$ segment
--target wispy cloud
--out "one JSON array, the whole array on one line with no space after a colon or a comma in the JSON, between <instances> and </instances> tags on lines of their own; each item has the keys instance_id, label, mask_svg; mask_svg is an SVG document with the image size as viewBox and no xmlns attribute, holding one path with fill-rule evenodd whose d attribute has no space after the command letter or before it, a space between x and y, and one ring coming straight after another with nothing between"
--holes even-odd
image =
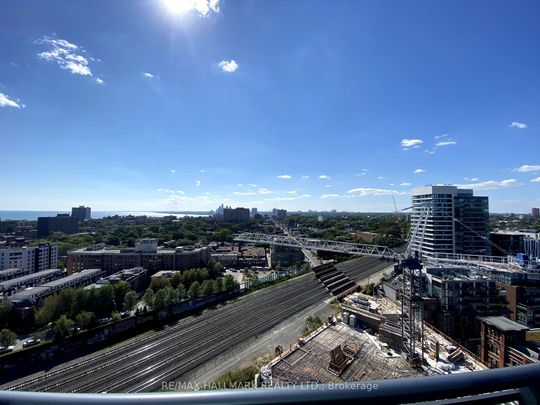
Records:
<instances>
[{"instance_id":1,"label":"wispy cloud","mask_svg":"<svg viewBox=\"0 0 540 405\"><path fill-rule=\"evenodd\" d=\"M90 66L91 62L95 62L95 59L85 55L86 51L82 48L66 40L62 39L53 38L46 36L34 42L37 44L42 45L49 49L37 54L40 59L58 64L62 70L66 70L73 74L77 75L93 77L94 75ZM95 81L99 84L103 84L103 80L97 77Z\"/></svg>"},{"instance_id":2,"label":"wispy cloud","mask_svg":"<svg viewBox=\"0 0 540 405\"><path fill-rule=\"evenodd\" d=\"M219 63L220 68L225 72L230 73L234 73L239 67L238 63L234 60L232 59L230 60L224 60L220 62Z\"/></svg>"},{"instance_id":3,"label":"wispy cloud","mask_svg":"<svg viewBox=\"0 0 540 405\"><path fill-rule=\"evenodd\" d=\"M311 176L308 175L302 175L302 179L307 179Z\"/></svg>"},{"instance_id":4,"label":"wispy cloud","mask_svg":"<svg viewBox=\"0 0 540 405\"><path fill-rule=\"evenodd\" d=\"M183 195L186 193L182 190L178 190L166 189L160 188L156 190L159 192L163 192L171 194L178 194Z\"/></svg>"},{"instance_id":5,"label":"wispy cloud","mask_svg":"<svg viewBox=\"0 0 540 405\"><path fill-rule=\"evenodd\" d=\"M537 177L530 180L532 182L540 182L540 177Z\"/></svg>"},{"instance_id":6,"label":"wispy cloud","mask_svg":"<svg viewBox=\"0 0 540 405\"><path fill-rule=\"evenodd\" d=\"M442 147L446 146L455 145L458 143L455 141L441 141L437 143L436 142L436 147Z\"/></svg>"},{"instance_id":7,"label":"wispy cloud","mask_svg":"<svg viewBox=\"0 0 540 405\"><path fill-rule=\"evenodd\" d=\"M281 179L292 179L292 176L288 174L284 174L282 175L278 175L277 177Z\"/></svg>"},{"instance_id":8,"label":"wispy cloud","mask_svg":"<svg viewBox=\"0 0 540 405\"><path fill-rule=\"evenodd\" d=\"M25 105L23 104L18 100L11 99L8 95L4 94L5 93L0 92L0 107L9 107L16 108L20 109L25 107Z\"/></svg>"},{"instance_id":9,"label":"wispy cloud","mask_svg":"<svg viewBox=\"0 0 540 405\"><path fill-rule=\"evenodd\" d=\"M155 75L149 72L144 72L143 75L145 78L151 79L155 78Z\"/></svg>"},{"instance_id":10,"label":"wispy cloud","mask_svg":"<svg viewBox=\"0 0 540 405\"><path fill-rule=\"evenodd\" d=\"M404 138L406 139L402 139L400 143L403 150L408 150L412 148L419 148L421 144L423 144L424 141L419 139L412 139Z\"/></svg>"},{"instance_id":11,"label":"wispy cloud","mask_svg":"<svg viewBox=\"0 0 540 405\"><path fill-rule=\"evenodd\" d=\"M516 168L512 171L522 172L520 173L526 173L531 172L540 171L540 165L523 165L518 168Z\"/></svg>"},{"instance_id":12,"label":"wispy cloud","mask_svg":"<svg viewBox=\"0 0 540 405\"><path fill-rule=\"evenodd\" d=\"M195 183L196 187L199 187L200 186L202 182L200 180L196 180Z\"/></svg>"},{"instance_id":13,"label":"wispy cloud","mask_svg":"<svg viewBox=\"0 0 540 405\"><path fill-rule=\"evenodd\" d=\"M528 127L527 124L520 122L513 122L508 126L512 128L524 129Z\"/></svg>"},{"instance_id":14,"label":"wispy cloud","mask_svg":"<svg viewBox=\"0 0 540 405\"><path fill-rule=\"evenodd\" d=\"M320 198L325 199L334 199L342 197L338 194L324 194L320 196Z\"/></svg>"},{"instance_id":15,"label":"wispy cloud","mask_svg":"<svg viewBox=\"0 0 540 405\"><path fill-rule=\"evenodd\" d=\"M261 194L272 194L272 191L269 190L265 188L259 188L258 193Z\"/></svg>"},{"instance_id":16,"label":"wispy cloud","mask_svg":"<svg viewBox=\"0 0 540 405\"><path fill-rule=\"evenodd\" d=\"M254 191L250 191L242 192L236 191L231 194L239 196L255 195L258 193Z\"/></svg>"},{"instance_id":17,"label":"wispy cloud","mask_svg":"<svg viewBox=\"0 0 540 405\"><path fill-rule=\"evenodd\" d=\"M329 176L325 175L320 175L318 178L322 180L329 180L330 178Z\"/></svg>"},{"instance_id":18,"label":"wispy cloud","mask_svg":"<svg viewBox=\"0 0 540 405\"><path fill-rule=\"evenodd\" d=\"M399 195L407 194L406 192L394 190L387 189L369 188L355 188L348 191L346 192L348 193L361 196L366 196L370 195L374 196L381 195L390 195L394 194Z\"/></svg>"},{"instance_id":19,"label":"wispy cloud","mask_svg":"<svg viewBox=\"0 0 540 405\"><path fill-rule=\"evenodd\" d=\"M448 137L449 134L447 133L445 134L439 135L434 137L434 139L442 139Z\"/></svg>"},{"instance_id":20,"label":"wispy cloud","mask_svg":"<svg viewBox=\"0 0 540 405\"><path fill-rule=\"evenodd\" d=\"M424 169L419 168L419 169L414 170L415 175L416 174L424 173L427 171Z\"/></svg>"},{"instance_id":21,"label":"wispy cloud","mask_svg":"<svg viewBox=\"0 0 540 405\"><path fill-rule=\"evenodd\" d=\"M404 182L399 185L401 186L411 186L411 183L409 182Z\"/></svg>"},{"instance_id":22,"label":"wispy cloud","mask_svg":"<svg viewBox=\"0 0 540 405\"><path fill-rule=\"evenodd\" d=\"M479 178L478 177L468 178L470 177L465 177L464 180L466 181L470 181L475 182L479 181Z\"/></svg>"},{"instance_id":23,"label":"wispy cloud","mask_svg":"<svg viewBox=\"0 0 540 405\"><path fill-rule=\"evenodd\" d=\"M369 169L362 169L360 173L356 173L355 176L363 176L367 174L368 170Z\"/></svg>"},{"instance_id":24,"label":"wispy cloud","mask_svg":"<svg viewBox=\"0 0 540 405\"><path fill-rule=\"evenodd\" d=\"M508 179L500 181L487 181L475 183L457 185L458 187L487 190L494 189L508 188L512 187L516 187L522 185L515 179Z\"/></svg>"}]
</instances>

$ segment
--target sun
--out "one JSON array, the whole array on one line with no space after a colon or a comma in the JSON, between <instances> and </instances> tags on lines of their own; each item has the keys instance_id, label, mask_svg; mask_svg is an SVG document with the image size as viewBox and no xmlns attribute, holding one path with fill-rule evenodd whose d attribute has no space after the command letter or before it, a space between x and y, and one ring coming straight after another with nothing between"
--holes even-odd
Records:
<instances>
[{"instance_id":1,"label":"sun","mask_svg":"<svg viewBox=\"0 0 540 405\"><path fill-rule=\"evenodd\" d=\"M170 12L177 15L184 14L193 9L193 1L191 0L162 0L169 11Z\"/></svg>"}]
</instances>

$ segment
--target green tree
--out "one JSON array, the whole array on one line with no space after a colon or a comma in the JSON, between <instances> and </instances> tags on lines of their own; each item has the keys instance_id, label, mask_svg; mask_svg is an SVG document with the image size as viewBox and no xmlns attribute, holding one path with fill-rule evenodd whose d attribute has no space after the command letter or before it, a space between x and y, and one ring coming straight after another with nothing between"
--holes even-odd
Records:
<instances>
[{"instance_id":1,"label":"green tree","mask_svg":"<svg viewBox=\"0 0 540 405\"><path fill-rule=\"evenodd\" d=\"M60 316L56 323L55 329L57 336L62 337L63 337L69 334L70 329L73 327L74 323L71 319L67 318L65 314Z\"/></svg>"},{"instance_id":2,"label":"green tree","mask_svg":"<svg viewBox=\"0 0 540 405\"><path fill-rule=\"evenodd\" d=\"M116 282L113 286L114 292L114 298L116 306L116 310L120 310L123 308L125 295L129 292L131 288L130 284L125 281L121 281L117 283Z\"/></svg>"},{"instance_id":3,"label":"green tree","mask_svg":"<svg viewBox=\"0 0 540 405\"><path fill-rule=\"evenodd\" d=\"M187 293L188 298L191 299L195 299L200 297L201 295L201 287L199 282L198 281L194 281L191 285Z\"/></svg>"},{"instance_id":4,"label":"green tree","mask_svg":"<svg viewBox=\"0 0 540 405\"><path fill-rule=\"evenodd\" d=\"M116 311L114 311L113 313L112 311L111 318L111 322L115 322L121 319L121 318L120 314Z\"/></svg>"},{"instance_id":5,"label":"green tree","mask_svg":"<svg viewBox=\"0 0 540 405\"><path fill-rule=\"evenodd\" d=\"M220 277L215 280L215 292L218 293L222 292L226 289L225 288L222 276Z\"/></svg>"},{"instance_id":6,"label":"green tree","mask_svg":"<svg viewBox=\"0 0 540 405\"><path fill-rule=\"evenodd\" d=\"M149 288L145 293L143 299L146 304L149 308L153 308L154 306L154 301L155 295L152 289Z\"/></svg>"},{"instance_id":7,"label":"green tree","mask_svg":"<svg viewBox=\"0 0 540 405\"><path fill-rule=\"evenodd\" d=\"M176 289L182 281L182 277L180 272L176 272L178 273L174 273L170 281L172 288Z\"/></svg>"},{"instance_id":8,"label":"green tree","mask_svg":"<svg viewBox=\"0 0 540 405\"><path fill-rule=\"evenodd\" d=\"M95 314L92 312L87 311L83 311L78 314L77 314L75 319L78 325L82 328L87 329L94 322L95 318Z\"/></svg>"},{"instance_id":9,"label":"green tree","mask_svg":"<svg viewBox=\"0 0 540 405\"><path fill-rule=\"evenodd\" d=\"M9 329L2 329L0 332L0 346L6 347L14 345L16 340L16 336L14 332Z\"/></svg>"},{"instance_id":10,"label":"green tree","mask_svg":"<svg viewBox=\"0 0 540 405\"><path fill-rule=\"evenodd\" d=\"M97 291L96 303L98 307L98 313L105 314L109 314L115 309L114 300L115 295L113 287L110 285L101 286Z\"/></svg>"},{"instance_id":11,"label":"green tree","mask_svg":"<svg viewBox=\"0 0 540 405\"><path fill-rule=\"evenodd\" d=\"M184 299L187 295L187 292L185 287L184 284L180 283L178 286L177 291L178 289L179 297L180 299Z\"/></svg>"},{"instance_id":12,"label":"green tree","mask_svg":"<svg viewBox=\"0 0 540 405\"><path fill-rule=\"evenodd\" d=\"M229 274L224 277L224 282L225 290L227 291L234 290L237 286L238 283L237 283L232 275Z\"/></svg>"},{"instance_id":13,"label":"green tree","mask_svg":"<svg viewBox=\"0 0 540 405\"><path fill-rule=\"evenodd\" d=\"M159 290L171 286L171 282L167 276L163 276L159 277L153 277L151 280L150 287L153 291L155 293Z\"/></svg>"},{"instance_id":14,"label":"green tree","mask_svg":"<svg viewBox=\"0 0 540 405\"><path fill-rule=\"evenodd\" d=\"M128 291L125 295L123 308L125 311L129 311L133 310L133 309L137 303L138 299L138 294L134 291Z\"/></svg>"},{"instance_id":15,"label":"green tree","mask_svg":"<svg viewBox=\"0 0 540 405\"><path fill-rule=\"evenodd\" d=\"M212 295L215 291L215 285L214 280L206 280L202 283L201 290L201 295L206 297Z\"/></svg>"},{"instance_id":16,"label":"green tree","mask_svg":"<svg viewBox=\"0 0 540 405\"><path fill-rule=\"evenodd\" d=\"M165 288L160 289L155 293L154 302L154 308L158 309L163 308L171 304L171 292L172 288L171 287L167 287Z\"/></svg>"},{"instance_id":17,"label":"green tree","mask_svg":"<svg viewBox=\"0 0 540 405\"><path fill-rule=\"evenodd\" d=\"M13 306L12 307L12 303L10 300L6 300L1 303L0 304L0 325L5 326L6 326L11 314Z\"/></svg>"},{"instance_id":18,"label":"green tree","mask_svg":"<svg viewBox=\"0 0 540 405\"><path fill-rule=\"evenodd\" d=\"M46 298L43 303L42 307L35 312L35 321L38 326L43 326L57 319L56 316L58 304L60 300L60 295L53 295Z\"/></svg>"}]
</instances>

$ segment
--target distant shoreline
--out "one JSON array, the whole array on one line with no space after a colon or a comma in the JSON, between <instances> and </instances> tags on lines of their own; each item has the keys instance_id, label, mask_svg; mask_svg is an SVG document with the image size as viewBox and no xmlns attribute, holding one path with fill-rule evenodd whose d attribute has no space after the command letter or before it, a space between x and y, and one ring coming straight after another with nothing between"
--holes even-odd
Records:
<instances>
[{"instance_id":1,"label":"distant shoreline","mask_svg":"<svg viewBox=\"0 0 540 405\"><path fill-rule=\"evenodd\" d=\"M145 216L158 218L168 216L184 217L188 216L205 217L211 214L207 211L200 211L198 212L188 211L110 211L92 211L92 219L101 219L106 217L118 215L119 216ZM36 211L14 210L0 210L0 220L28 220L33 221L42 216L55 216L58 214L68 214L71 212L65 211Z\"/></svg>"}]
</instances>

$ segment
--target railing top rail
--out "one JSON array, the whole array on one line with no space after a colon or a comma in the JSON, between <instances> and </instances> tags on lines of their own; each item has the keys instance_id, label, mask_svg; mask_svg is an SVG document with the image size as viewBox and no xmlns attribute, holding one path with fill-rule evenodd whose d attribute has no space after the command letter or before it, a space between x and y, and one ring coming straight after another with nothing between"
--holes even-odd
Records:
<instances>
[{"instance_id":1,"label":"railing top rail","mask_svg":"<svg viewBox=\"0 0 540 405\"><path fill-rule=\"evenodd\" d=\"M99 403L104 405L129 403L134 404L176 404L180 403L199 404L271 404L356 403L361 399L379 400L388 403L428 401L486 394L511 390L519 396L519 390L526 389L534 390L540 377L540 363L475 372L423 377L369 381L352 382L337 384L306 384L283 388L268 388L233 390L214 390L191 392L171 392L136 394L77 394L0 391L0 402L18 405L39 403L43 405L74 404L82 405Z\"/></svg>"}]
</instances>

